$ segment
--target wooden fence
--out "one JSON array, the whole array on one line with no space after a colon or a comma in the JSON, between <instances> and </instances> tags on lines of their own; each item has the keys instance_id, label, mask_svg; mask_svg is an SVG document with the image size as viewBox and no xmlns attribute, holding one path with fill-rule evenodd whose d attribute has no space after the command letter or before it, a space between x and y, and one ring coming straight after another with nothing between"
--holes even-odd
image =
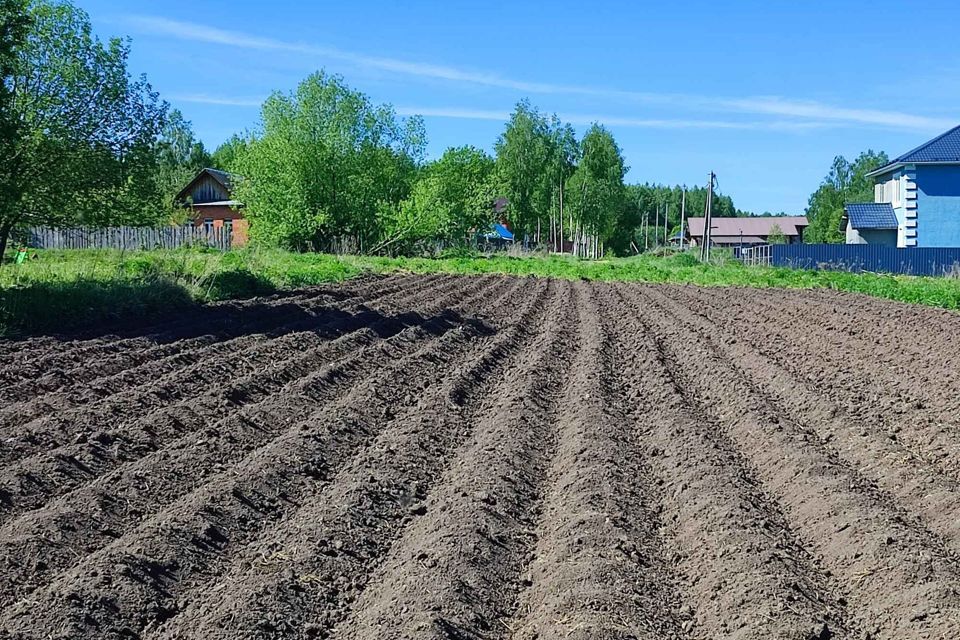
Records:
<instances>
[{"instance_id":1,"label":"wooden fence","mask_svg":"<svg viewBox=\"0 0 960 640\"><path fill-rule=\"evenodd\" d=\"M186 225L157 228L139 227L67 228L34 227L15 234L14 242L23 243L30 247L41 249L109 249L132 250L172 249L190 246L210 247L226 251L231 248L232 236L231 230L225 227L208 229Z\"/></svg>"}]
</instances>

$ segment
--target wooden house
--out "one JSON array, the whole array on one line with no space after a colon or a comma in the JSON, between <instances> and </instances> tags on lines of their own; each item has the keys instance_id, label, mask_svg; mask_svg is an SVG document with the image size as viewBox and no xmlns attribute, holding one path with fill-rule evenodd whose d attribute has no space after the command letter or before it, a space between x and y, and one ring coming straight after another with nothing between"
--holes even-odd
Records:
<instances>
[{"instance_id":1,"label":"wooden house","mask_svg":"<svg viewBox=\"0 0 960 640\"><path fill-rule=\"evenodd\" d=\"M209 230L223 228L231 230L232 246L242 246L248 242L248 222L243 216L241 203L233 199L232 193L238 176L217 169L205 168L183 188L175 200L191 210L191 225Z\"/></svg>"}]
</instances>

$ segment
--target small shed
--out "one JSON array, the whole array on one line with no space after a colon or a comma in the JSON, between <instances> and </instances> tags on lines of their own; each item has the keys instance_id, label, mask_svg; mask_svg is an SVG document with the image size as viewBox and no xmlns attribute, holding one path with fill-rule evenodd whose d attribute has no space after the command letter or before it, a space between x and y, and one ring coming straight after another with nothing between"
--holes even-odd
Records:
<instances>
[{"instance_id":1,"label":"small shed","mask_svg":"<svg viewBox=\"0 0 960 640\"><path fill-rule=\"evenodd\" d=\"M840 231L846 233L846 244L871 244L896 247L898 243L898 231L899 225L892 203L849 203L844 206L844 213L841 219Z\"/></svg>"}]
</instances>

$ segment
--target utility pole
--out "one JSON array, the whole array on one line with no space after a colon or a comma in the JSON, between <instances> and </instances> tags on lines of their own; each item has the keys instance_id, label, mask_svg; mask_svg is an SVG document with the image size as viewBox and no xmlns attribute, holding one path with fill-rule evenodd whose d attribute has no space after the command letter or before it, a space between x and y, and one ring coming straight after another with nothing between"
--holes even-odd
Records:
<instances>
[{"instance_id":1,"label":"utility pole","mask_svg":"<svg viewBox=\"0 0 960 640\"><path fill-rule=\"evenodd\" d=\"M656 247L659 242L659 233L660 211L660 205L658 201L656 208L656 221L654 232L654 246Z\"/></svg>"},{"instance_id":2,"label":"utility pole","mask_svg":"<svg viewBox=\"0 0 960 640\"><path fill-rule=\"evenodd\" d=\"M685 188L682 193L681 213L680 230L680 249L682 252L684 245L684 235L685 213Z\"/></svg>"},{"instance_id":3,"label":"utility pole","mask_svg":"<svg viewBox=\"0 0 960 640\"><path fill-rule=\"evenodd\" d=\"M710 250L712 231L712 204L714 183L716 178L715 174L711 171L709 175L709 179L705 214L704 235L703 234L704 241L701 250L701 259L705 261L709 261L710 255Z\"/></svg>"},{"instance_id":4,"label":"utility pole","mask_svg":"<svg viewBox=\"0 0 960 640\"><path fill-rule=\"evenodd\" d=\"M667 203L666 206L664 220L664 247L669 245L668 239L669 219L669 203Z\"/></svg>"},{"instance_id":5,"label":"utility pole","mask_svg":"<svg viewBox=\"0 0 960 640\"><path fill-rule=\"evenodd\" d=\"M645 252L649 249L648 240L649 223L648 216L648 211L644 211L643 223L644 235L644 250Z\"/></svg>"}]
</instances>

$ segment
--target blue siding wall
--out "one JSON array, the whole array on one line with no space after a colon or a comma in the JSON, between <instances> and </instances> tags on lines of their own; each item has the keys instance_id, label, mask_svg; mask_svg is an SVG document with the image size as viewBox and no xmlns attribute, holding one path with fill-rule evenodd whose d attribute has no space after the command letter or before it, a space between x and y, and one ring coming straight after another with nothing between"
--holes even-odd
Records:
<instances>
[{"instance_id":1,"label":"blue siding wall","mask_svg":"<svg viewBox=\"0 0 960 640\"><path fill-rule=\"evenodd\" d=\"M882 272L915 275L942 276L960 266L960 248L899 248L874 244L842 245L838 244L771 245L771 264L775 266L808 269Z\"/></svg>"},{"instance_id":2,"label":"blue siding wall","mask_svg":"<svg viewBox=\"0 0 960 640\"><path fill-rule=\"evenodd\" d=\"M960 247L960 166L927 166L919 165L917 169L917 247Z\"/></svg>"}]
</instances>

